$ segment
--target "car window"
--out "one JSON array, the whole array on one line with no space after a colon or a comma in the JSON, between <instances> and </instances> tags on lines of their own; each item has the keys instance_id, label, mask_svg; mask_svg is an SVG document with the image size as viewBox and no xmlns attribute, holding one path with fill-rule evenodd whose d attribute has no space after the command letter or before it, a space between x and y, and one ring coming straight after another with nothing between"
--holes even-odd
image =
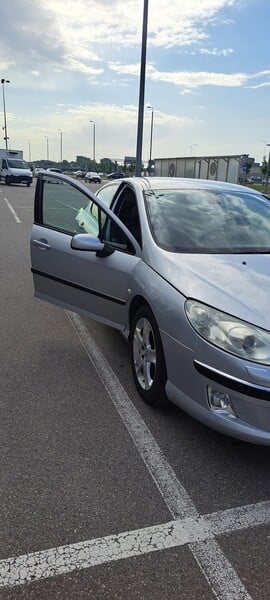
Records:
<instances>
[{"instance_id":1,"label":"car window","mask_svg":"<svg viewBox=\"0 0 270 600\"><path fill-rule=\"evenodd\" d=\"M117 200L114 208L114 212L118 217L125 225L129 230L141 246L142 240L140 222L138 209L136 196L133 190L127 185L122 191Z\"/></svg>"},{"instance_id":2,"label":"car window","mask_svg":"<svg viewBox=\"0 0 270 600\"><path fill-rule=\"evenodd\" d=\"M135 253L133 246L119 226L99 207L95 201L89 202L89 198L80 190L70 184L49 176L46 176L43 180L42 222L43 225L68 234L72 236L77 233L88 233L97 237L103 242L121 250L131 253Z\"/></svg>"},{"instance_id":3,"label":"car window","mask_svg":"<svg viewBox=\"0 0 270 600\"><path fill-rule=\"evenodd\" d=\"M102 188L96 192L96 196L100 198L109 208L111 205L112 200L120 184L119 182L115 182L114 184L110 185L107 187Z\"/></svg>"},{"instance_id":4,"label":"car window","mask_svg":"<svg viewBox=\"0 0 270 600\"><path fill-rule=\"evenodd\" d=\"M270 252L270 202L262 196L257 196L251 193L204 190L196 189L183 189L179 190L158 190L145 192L147 211L151 229L156 243L169 251L178 252L223 253Z\"/></svg>"}]
</instances>

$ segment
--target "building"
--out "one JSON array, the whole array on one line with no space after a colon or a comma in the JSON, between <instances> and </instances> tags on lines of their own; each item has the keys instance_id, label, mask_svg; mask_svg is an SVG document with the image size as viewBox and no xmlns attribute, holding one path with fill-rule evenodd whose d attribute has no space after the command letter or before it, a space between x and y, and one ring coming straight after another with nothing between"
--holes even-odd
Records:
<instances>
[{"instance_id":1,"label":"building","mask_svg":"<svg viewBox=\"0 0 270 600\"><path fill-rule=\"evenodd\" d=\"M193 178L214 180L225 181L233 183L238 183L246 180L246 175L250 167L254 162L254 158L250 158L248 154L242 154L240 155L213 156L190 157L168 158L157 158L154 162L154 172L155 176L164 176Z\"/></svg>"}]
</instances>

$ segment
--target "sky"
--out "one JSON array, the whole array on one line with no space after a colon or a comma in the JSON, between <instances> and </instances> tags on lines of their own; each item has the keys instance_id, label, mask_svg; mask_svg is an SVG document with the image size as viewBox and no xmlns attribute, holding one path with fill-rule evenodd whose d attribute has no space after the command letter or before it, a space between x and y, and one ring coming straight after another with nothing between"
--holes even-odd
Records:
<instances>
[{"instance_id":1,"label":"sky","mask_svg":"<svg viewBox=\"0 0 270 600\"><path fill-rule=\"evenodd\" d=\"M33 161L46 158L48 150L49 160L60 161L61 151L63 159L74 161L77 155L93 157L94 130L96 160L107 157L120 161L126 156L135 156L136 150L143 13L144 0L9 0L1 3L0 36L0 78L11 81L1 86L0 113L4 126L3 93L4 88L9 148L23 150L25 159ZM270 139L269 95L270 89L270 0L149 0L144 122L142 157L147 162L150 150L151 116L153 112L152 158L213 155L248 154L259 162L268 154ZM4 138L0 147L5 148Z\"/></svg>"}]
</instances>

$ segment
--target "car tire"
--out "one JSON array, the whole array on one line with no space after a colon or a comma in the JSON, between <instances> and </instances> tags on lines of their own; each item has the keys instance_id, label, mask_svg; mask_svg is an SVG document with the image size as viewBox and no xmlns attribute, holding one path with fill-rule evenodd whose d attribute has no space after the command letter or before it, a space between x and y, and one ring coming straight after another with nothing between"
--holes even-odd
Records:
<instances>
[{"instance_id":1,"label":"car tire","mask_svg":"<svg viewBox=\"0 0 270 600\"><path fill-rule=\"evenodd\" d=\"M7 175L5 179L5 184L9 186L10 186L10 179Z\"/></svg>"},{"instance_id":2,"label":"car tire","mask_svg":"<svg viewBox=\"0 0 270 600\"><path fill-rule=\"evenodd\" d=\"M27 182L26 186L27 184L27 187L30 187L30 182Z\"/></svg>"},{"instance_id":3,"label":"car tire","mask_svg":"<svg viewBox=\"0 0 270 600\"><path fill-rule=\"evenodd\" d=\"M130 344L131 362L134 381L138 392L144 401L148 404L154 406L164 406L168 401L165 391L165 386L167 379L166 367L161 339L158 326L152 311L148 305L143 305L137 311L132 321L130 335Z\"/></svg>"}]
</instances>

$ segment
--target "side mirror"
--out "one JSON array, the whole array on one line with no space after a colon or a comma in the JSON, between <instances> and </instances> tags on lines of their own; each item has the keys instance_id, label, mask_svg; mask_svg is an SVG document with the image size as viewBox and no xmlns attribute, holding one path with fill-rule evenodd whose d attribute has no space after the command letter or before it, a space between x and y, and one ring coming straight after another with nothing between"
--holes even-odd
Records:
<instances>
[{"instance_id":1,"label":"side mirror","mask_svg":"<svg viewBox=\"0 0 270 600\"><path fill-rule=\"evenodd\" d=\"M75 250L88 251L92 252L96 252L96 255L100 257L105 257L112 254L114 252L114 248L101 242L98 238L89 234L77 234L72 237L71 243L71 248Z\"/></svg>"}]
</instances>

